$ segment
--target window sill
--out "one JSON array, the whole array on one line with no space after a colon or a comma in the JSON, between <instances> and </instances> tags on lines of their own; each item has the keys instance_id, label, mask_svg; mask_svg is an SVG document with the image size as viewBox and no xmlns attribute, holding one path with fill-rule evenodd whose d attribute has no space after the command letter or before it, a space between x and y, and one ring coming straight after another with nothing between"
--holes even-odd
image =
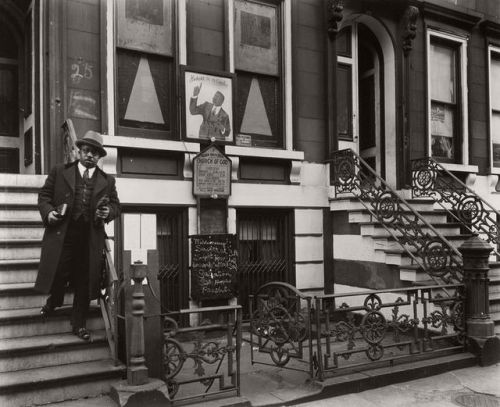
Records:
<instances>
[{"instance_id":1,"label":"window sill","mask_svg":"<svg viewBox=\"0 0 500 407\"><path fill-rule=\"evenodd\" d=\"M233 156L250 157L267 158L282 159L293 160L297 160L304 161L304 152L300 151L292 151L288 150L274 149L254 147L244 147L229 145L227 145L225 149L225 154Z\"/></svg>"},{"instance_id":2,"label":"window sill","mask_svg":"<svg viewBox=\"0 0 500 407\"><path fill-rule=\"evenodd\" d=\"M124 148L131 148L155 150L175 151L179 152L196 153L200 152L200 144L198 143L180 141L166 140L151 139L132 137L103 135L103 143L105 147Z\"/></svg>"},{"instance_id":3,"label":"window sill","mask_svg":"<svg viewBox=\"0 0 500 407\"><path fill-rule=\"evenodd\" d=\"M451 172L456 172L473 173L477 173L479 170L478 166L474 165L457 164L447 163L440 163L441 166L447 170Z\"/></svg>"}]
</instances>

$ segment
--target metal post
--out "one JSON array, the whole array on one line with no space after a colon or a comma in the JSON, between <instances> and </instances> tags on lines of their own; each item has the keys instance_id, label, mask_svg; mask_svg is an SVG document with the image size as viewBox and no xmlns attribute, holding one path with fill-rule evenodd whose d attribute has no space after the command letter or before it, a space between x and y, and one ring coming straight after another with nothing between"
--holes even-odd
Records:
<instances>
[{"instance_id":1,"label":"metal post","mask_svg":"<svg viewBox=\"0 0 500 407\"><path fill-rule=\"evenodd\" d=\"M142 264L142 262L138 261L131 265L131 276L134 283L132 298L132 315L130 341L130 357L127 372L127 383L135 386L145 384L148 380L148 370L145 364L144 329L144 306L145 308L144 293L142 283L147 274L147 265Z\"/></svg>"},{"instance_id":2,"label":"metal post","mask_svg":"<svg viewBox=\"0 0 500 407\"><path fill-rule=\"evenodd\" d=\"M475 234L458 248L463 257L464 282L466 293L465 313L467 332L467 339L469 350L477 355L481 365L489 365L495 363L500 360L500 338L496 337L494 331L494 323L491 319L489 313L489 281L488 277L489 265L488 260L492 247Z\"/></svg>"}]
</instances>

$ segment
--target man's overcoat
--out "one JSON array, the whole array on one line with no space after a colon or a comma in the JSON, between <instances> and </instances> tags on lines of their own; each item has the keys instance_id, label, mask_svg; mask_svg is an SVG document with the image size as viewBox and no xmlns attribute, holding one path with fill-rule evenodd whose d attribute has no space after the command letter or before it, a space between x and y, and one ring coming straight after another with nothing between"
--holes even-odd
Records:
<instances>
[{"instance_id":1,"label":"man's overcoat","mask_svg":"<svg viewBox=\"0 0 500 407\"><path fill-rule=\"evenodd\" d=\"M38 206L45 228L38 274L35 286L36 290L45 293L49 293L53 282L61 254L68 224L72 217L73 204L75 192L76 175L78 160L72 163L57 165L52 169L39 193L38 200ZM91 217L89 239L89 289L90 299L94 299L99 297L102 266L102 255L105 243L105 232L103 222L93 222L97 204L101 198L107 195L109 199L110 214L106 221L107 223L120 215L120 205L116 190L114 177L105 173L97 167L94 174L95 180L94 188L90 203L90 211ZM47 218L49 213L63 203L68 204L67 212L63 220L53 225L48 225Z\"/></svg>"}]
</instances>

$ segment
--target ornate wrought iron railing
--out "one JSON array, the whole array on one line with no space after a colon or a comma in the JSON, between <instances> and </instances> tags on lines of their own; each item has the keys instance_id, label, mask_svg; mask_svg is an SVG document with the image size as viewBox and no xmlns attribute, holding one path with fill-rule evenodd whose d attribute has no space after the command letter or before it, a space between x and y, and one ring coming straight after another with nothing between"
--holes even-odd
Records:
<instances>
[{"instance_id":1,"label":"ornate wrought iron railing","mask_svg":"<svg viewBox=\"0 0 500 407\"><path fill-rule=\"evenodd\" d=\"M471 233L477 233L480 237L493 245L496 255L500 256L498 248L500 241L500 213L490 204L478 195L455 176L432 158L423 158L412 161L412 193L414 197L431 197L445 209L452 218L459 222Z\"/></svg>"},{"instance_id":2,"label":"ornate wrought iron railing","mask_svg":"<svg viewBox=\"0 0 500 407\"><path fill-rule=\"evenodd\" d=\"M387 231L412 259L419 266L433 279L436 284L448 284L461 282L462 276L462 261L460 252L440 233L417 212L404 198L400 196L358 155L350 149L336 152L330 161L332 166L332 184L335 189L336 196L343 194L353 194L367 210Z\"/></svg>"},{"instance_id":3,"label":"ornate wrought iron railing","mask_svg":"<svg viewBox=\"0 0 500 407\"><path fill-rule=\"evenodd\" d=\"M316 343L317 363L317 377L322 381L327 374L343 369L357 369L362 366L418 359L431 352L444 352L463 351L465 346L464 295L464 285L452 285L372 291L327 295L315 297L314 309L316 318L313 330L317 333ZM443 289L447 292L445 296Z\"/></svg>"},{"instance_id":4,"label":"ornate wrought iron railing","mask_svg":"<svg viewBox=\"0 0 500 407\"><path fill-rule=\"evenodd\" d=\"M255 295L249 295L250 319L250 327L251 359L252 363L271 364L258 358L254 350L255 344L258 353L269 354L273 363L278 366L294 370L304 370L304 365L308 369L311 377L313 376L312 351L313 351L310 320L311 310L311 297L304 294L288 283L276 282L271 282L260 287ZM289 365L291 358L300 362L298 366ZM307 345L308 354L304 353Z\"/></svg>"},{"instance_id":5,"label":"ornate wrought iron railing","mask_svg":"<svg viewBox=\"0 0 500 407\"><path fill-rule=\"evenodd\" d=\"M465 290L463 284L425 286L425 287L365 291L316 296L312 298L286 283L272 282L261 287L255 295L250 296L250 303L252 307L250 340L252 364L274 365L291 370L308 371L311 378L325 379L328 374L353 369L357 370L374 365L381 366L427 358L436 353L447 354L464 351L465 341L465 325L464 318Z\"/></svg>"},{"instance_id":6,"label":"ornate wrought iron railing","mask_svg":"<svg viewBox=\"0 0 500 407\"><path fill-rule=\"evenodd\" d=\"M162 363L163 379L167 384L171 400L182 401L198 399L231 393L240 394L240 361L241 339L241 306L223 306L219 307L208 307L196 309L188 309L162 314L163 322L163 338ZM179 327L177 320L181 320L180 315L196 316L197 321L193 327ZM203 317L207 313L215 314L220 319L220 323L205 323ZM213 384L218 381L219 386L214 391ZM186 363L189 359L193 361L193 365Z\"/></svg>"},{"instance_id":7,"label":"ornate wrought iron railing","mask_svg":"<svg viewBox=\"0 0 500 407\"><path fill-rule=\"evenodd\" d=\"M118 342L117 337L118 333L117 324L118 313L117 309L118 305L117 298L118 298L119 282L117 274L114 265L111 250L110 240L106 239L105 241L103 278L101 294L99 299L99 303L105 326L105 330L112 358L117 365L120 363L118 359Z\"/></svg>"}]
</instances>

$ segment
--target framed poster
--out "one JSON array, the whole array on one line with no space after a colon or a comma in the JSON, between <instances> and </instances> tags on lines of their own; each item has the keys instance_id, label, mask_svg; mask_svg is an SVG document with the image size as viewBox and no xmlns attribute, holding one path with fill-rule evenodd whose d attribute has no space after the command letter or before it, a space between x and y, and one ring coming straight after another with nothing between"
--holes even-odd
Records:
<instances>
[{"instance_id":1,"label":"framed poster","mask_svg":"<svg viewBox=\"0 0 500 407\"><path fill-rule=\"evenodd\" d=\"M233 143L233 75L226 73L209 73L192 70L187 67L183 67L184 90L183 113L183 128L185 138L192 139L204 139L229 143Z\"/></svg>"},{"instance_id":2,"label":"framed poster","mask_svg":"<svg viewBox=\"0 0 500 407\"><path fill-rule=\"evenodd\" d=\"M173 56L172 37L172 0L118 0L116 3L117 23L118 27L117 46L119 47L169 56Z\"/></svg>"},{"instance_id":3,"label":"framed poster","mask_svg":"<svg viewBox=\"0 0 500 407\"><path fill-rule=\"evenodd\" d=\"M270 4L265 4L249 1L243 1L239 0L235 2L234 10L235 16L235 62L236 68L257 73L272 75L277 75L279 71L278 32L279 11L278 6Z\"/></svg>"}]
</instances>

